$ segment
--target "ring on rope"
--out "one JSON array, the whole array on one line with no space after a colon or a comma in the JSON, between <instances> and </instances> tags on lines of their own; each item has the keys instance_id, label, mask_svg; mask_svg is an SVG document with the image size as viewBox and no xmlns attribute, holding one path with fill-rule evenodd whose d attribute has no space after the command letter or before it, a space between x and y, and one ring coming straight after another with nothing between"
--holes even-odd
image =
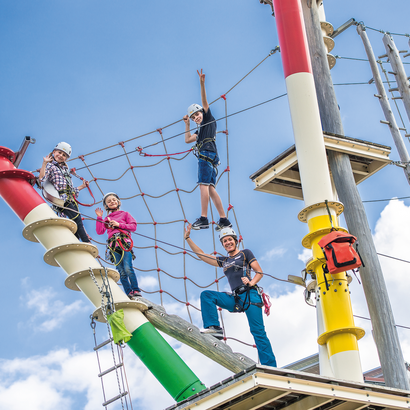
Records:
<instances>
[{"instance_id":1,"label":"ring on rope","mask_svg":"<svg viewBox=\"0 0 410 410\"><path fill-rule=\"evenodd\" d=\"M146 157L168 157L168 160L170 156L178 155L187 153L194 150L191 148L185 151L175 153L167 154L148 154L144 152L143 152L141 147L137 147L136 149L139 153L139 155Z\"/></svg>"},{"instance_id":2,"label":"ring on rope","mask_svg":"<svg viewBox=\"0 0 410 410\"><path fill-rule=\"evenodd\" d=\"M86 186L94 202L91 204L84 204L79 201L75 198L73 199L75 200L77 204L88 207L94 206L96 202L96 200L89 186L89 182L86 181ZM86 180L83 178L76 174L76 169L74 168L73 167L70 171L71 174L78 177L83 183Z\"/></svg>"}]
</instances>

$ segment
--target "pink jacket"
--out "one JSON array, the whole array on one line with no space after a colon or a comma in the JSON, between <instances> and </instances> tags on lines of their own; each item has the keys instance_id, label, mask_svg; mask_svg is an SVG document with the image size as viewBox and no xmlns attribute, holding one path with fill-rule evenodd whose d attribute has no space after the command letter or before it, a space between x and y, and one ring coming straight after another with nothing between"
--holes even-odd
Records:
<instances>
[{"instance_id":1,"label":"pink jacket","mask_svg":"<svg viewBox=\"0 0 410 410\"><path fill-rule=\"evenodd\" d=\"M110 213L103 221L102 217L97 217L96 227L96 231L98 235L103 235L107 230L108 234L108 239L116 233L120 233L119 229L107 229L104 223L105 222L109 223L108 218L119 223L119 228L125 230L129 231L130 233L136 231L137 224L135 220L128 212L124 211L117 211Z\"/></svg>"}]
</instances>

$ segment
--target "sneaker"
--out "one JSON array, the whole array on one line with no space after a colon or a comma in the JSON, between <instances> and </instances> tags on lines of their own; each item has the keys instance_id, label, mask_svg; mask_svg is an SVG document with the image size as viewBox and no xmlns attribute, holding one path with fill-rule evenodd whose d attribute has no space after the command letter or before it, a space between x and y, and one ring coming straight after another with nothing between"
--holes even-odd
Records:
<instances>
[{"instance_id":1,"label":"sneaker","mask_svg":"<svg viewBox=\"0 0 410 410\"><path fill-rule=\"evenodd\" d=\"M215 326L211 326L199 332L202 334L208 334L220 340L222 340L224 336L223 337L223 332L222 328Z\"/></svg>"},{"instance_id":2,"label":"sneaker","mask_svg":"<svg viewBox=\"0 0 410 410\"><path fill-rule=\"evenodd\" d=\"M209 228L209 224L208 219L207 217L202 217L202 216L199 218L192 224L191 229L196 230Z\"/></svg>"},{"instance_id":3,"label":"sneaker","mask_svg":"<svg viewBox=\"0 0 410 410\"><path fill-rule=\"evenodd\" d=\"M226 218L220 218L218 222L216 224L215 230L218 231L219 231L224 228L232 227L232 223Z\"/></svg>"},{"instance_id":4,"label":"sneaker","mask_svg":"<svg viewBox=\"0 0 410 410\"><path fill-rule=\"evenodd\" d=\"M132 298L137 297L142 297L142 294L138 291L131 291L128 295L128 297L132 299Z\"/></svg>"}]
</instances>

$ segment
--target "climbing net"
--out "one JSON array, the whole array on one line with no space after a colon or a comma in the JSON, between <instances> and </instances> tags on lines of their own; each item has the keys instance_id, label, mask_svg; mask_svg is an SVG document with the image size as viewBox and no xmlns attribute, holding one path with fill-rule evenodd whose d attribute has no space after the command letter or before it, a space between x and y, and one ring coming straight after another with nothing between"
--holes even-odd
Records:
<instances>
[{"instance_id":1,"label":"climbing net","mask_svg":"<svg viewBox=\"0 0 410 410\"><path fill-rule=\"evenodd\" d=\"M102 206L102 197L109 192L117 192L121 201L121 209L130 213L138 222L137 232L133 234L135 259L134 266L143 295L168 309L176 303L185 307L187 319L193 324L193 311L200 312L198 291L209 289L220 291L228 290L228 284L222 270L205 265L187 246L184 239L184 231L188 223L200 216L200 195L197 183L197 160L192 153L193 149L184 143L184 126L182 119L150 132L71 159L69 165L76 172L89 181L91 191L96 199L95 206ZM278 49L275 49L230 89L210 104L218 125L217 144L221 163L217 180L217 189L225 208L227 216L233 224L239 240L239 246L243 249L244 243L235 209L240 199L240 193L231 192L231 170L230 166L228 117L235 114L228 114L228 93ZM218 233L213 229L218 217L210 203L208 217L211 222L210 229L193 233L194 241L208 254L217 255L222 249L219 244ZM99 259L104 267L112 265L104 259L106 236L99 237L95 232L95 219L94 208L80 208L87 232L100 251ZM222 309L218 308L221 324L224 329L224 341L233 340L255 347L226 334ZM87 196L82 191L81 202ZM181 145L185 145L186 149L181 151ZM216 116L224 111L223 117ZM286 94L269 100L274 100Z\"/></svg>"}]
</instances>

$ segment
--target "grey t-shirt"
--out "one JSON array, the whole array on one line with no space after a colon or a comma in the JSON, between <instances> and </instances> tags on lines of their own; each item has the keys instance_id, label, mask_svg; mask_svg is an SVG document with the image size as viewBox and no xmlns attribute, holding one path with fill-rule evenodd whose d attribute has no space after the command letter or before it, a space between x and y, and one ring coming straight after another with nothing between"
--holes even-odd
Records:
<instances>
[{"instance_id":1,"label":"grey t-shirt","mask_svg":"<svg viewBox=\"0 0 410 410\"><path fill-rule=\"evenodd\" d=\"M251 281L250 270L250 264L254 261L256 261L256 259L251 251L246 249L238 252L235 256L231 257L229 256L225 257L217 256L217 260L218 266L223 268L224 273L228 279L232 291L233 290L243 285L241 278L247 275Z\"/></svg>"}]
</instances>

